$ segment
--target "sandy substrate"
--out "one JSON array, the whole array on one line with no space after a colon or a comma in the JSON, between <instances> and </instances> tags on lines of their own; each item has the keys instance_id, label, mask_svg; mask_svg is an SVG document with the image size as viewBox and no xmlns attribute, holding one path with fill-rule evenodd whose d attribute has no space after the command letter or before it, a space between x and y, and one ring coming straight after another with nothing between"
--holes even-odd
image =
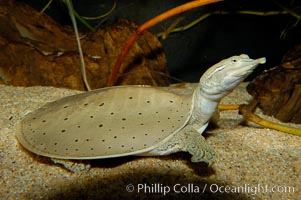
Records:
<instances>
[{"instance_id":1,"label":"sandy substrate","mask_svg":"<svg viewBox=\"0 0 301 200\"><path fill-rule=\"evenodd\" d=\"M301 137L295 136L272 130L253 127L242 125L243 118L234 111L222 112L219 123L219 128L207 131L206 136L208 142L215 150L218 156L214 163L209 168L204 164L190 164L190 154L180 153L164 157L127 157L95 161L91 162L92 167L88 172L74 173L70 172L58 165L52 164L48 159L36 156L20 148L15 137L16 125L25 114L38 108L46 103L68 95L79 93L78 91L48 87L12 87L0 85L0 165L1 169L0 190L0 199L60 199L64 198L75 199L159 199L163 196L178 199L188 198L193 199L301 199ZM223 101L227 103L246 103L249 97L246 92L245 87L240 87Z\"/></svg>"}]
</instances>

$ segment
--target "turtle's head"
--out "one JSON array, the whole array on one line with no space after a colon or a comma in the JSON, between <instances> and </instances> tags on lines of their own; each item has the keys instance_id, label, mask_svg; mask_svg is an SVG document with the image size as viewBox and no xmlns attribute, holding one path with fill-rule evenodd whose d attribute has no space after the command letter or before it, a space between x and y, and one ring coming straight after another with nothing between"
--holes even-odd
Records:
<instances>
[{"instance_id":1,"label":"turtle's head","mask_svg":"<svg viewBox=\"0 0 301 200\"><path fill-rule=\"evenodd\" d=\"M247 54L242 54L238 56L233 56L227 59L225 59L214 65L206 71L203 75L200 80L200 86L206 93L210 94L224 94L223 96L232 90L250 74L255 69L257 65L266 63L266 58L251 59Z\"/></svg>"}]
</instances>

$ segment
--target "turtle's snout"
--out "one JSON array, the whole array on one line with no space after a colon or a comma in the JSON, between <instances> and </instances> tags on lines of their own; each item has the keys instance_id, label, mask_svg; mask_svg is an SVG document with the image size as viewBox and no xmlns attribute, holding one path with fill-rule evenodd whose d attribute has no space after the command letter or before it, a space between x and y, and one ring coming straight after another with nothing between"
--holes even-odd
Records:
<instances>
[{"instance_id":1,"label":"turtle's snout","mask_svg":"<svg viewBox=\"0 0 301 200\"><path fill-rule=\"evenodd\" d=\"M263 58L259 58L255 60L260 64L264 64L266 62L266 58L265 57L261 57Z\"/></svg>"}]
</instances>

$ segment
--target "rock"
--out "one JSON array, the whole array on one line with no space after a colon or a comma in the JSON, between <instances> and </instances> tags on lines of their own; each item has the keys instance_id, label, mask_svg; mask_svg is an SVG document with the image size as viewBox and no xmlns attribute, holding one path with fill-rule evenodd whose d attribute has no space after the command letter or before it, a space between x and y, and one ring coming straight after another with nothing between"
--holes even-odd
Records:
<instances>
[{"instance_id":1,"label":"rock","mask_svg":"<svg viewBox=\"0 0 301 200\"><path fill-rule=\"evenodd\" d=\"M257 101L264 114L272 116L284 122L301 123L301 44L297 45L285 55L281 64L281 65L264 72L259 76L253 82L248 85L247 90Z\"/></svg>"},{"instance_id":2,"label":"rock","mask_svg":"<svg viewBox=\"0 0 301 200\"><path fill-rule=\"evenodd\" d=\"M36 85L62 87L74 89L85 90L81 76L80 61L74 32L71 27L61 25L45 14L40 13L22 2L6 1L0 1L0 68L0 84L4 84L16 86L32 86ZM127 40L137 27L137 25L127 20L121 20L108 27L103 27L94 32L80 33L82 47L85 59L88 81L93 89L106 86L109 76L118 56ZM147 31L143 35L139 36L137 41L126 58L121 68L117 82L118 85L133 84L143 84L150 85L165 86L169 84L167 76L166 58L161 45L156 36Z\"/></svg>"}]
</instances>

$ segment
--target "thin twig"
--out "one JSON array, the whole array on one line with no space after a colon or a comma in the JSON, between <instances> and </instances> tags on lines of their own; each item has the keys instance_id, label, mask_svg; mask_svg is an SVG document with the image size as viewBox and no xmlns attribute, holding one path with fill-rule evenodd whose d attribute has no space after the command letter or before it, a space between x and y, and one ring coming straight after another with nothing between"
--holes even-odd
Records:
<instances>
[{"instance_id":1,"label":"thin twig","mask_svg":"<svg viewBox=\"0 0 301 200\"><path fill-rule=\"evenodd\" d=\"M220 111L233 110L238 110L239 109L239 105L236 104L230 105L219 104L218 107L218 108Z\"/></svg>"},{"instance_id":2,"label":"thin twig","mask_svg":"<svg viewBox=\"0 0 301 200\"><path fill-rule=\"evenodd\" d=\"M161 37L162 39L166 39L170 32L185 18L185 16L181 15L183 16L180 16L173 21L169 26L163 33Z\"/></svg>"},{"instance_id":3,"label":"thin twig","mask_svg":"<svg viewBox=\"0 0 301 200\"><path fill-rule=\"evenodd\" d=\"M264 119L260 117L253 113L254 108L255 109L253 105L255 105L256 101L254 99L249 105L243 104L245 105L240 105L240 106L239 110L246 120L248 120L262 126L287 133L299 136L301 136L301 129L286 126L271 122Z\"/></svg>"}]
</instances>

